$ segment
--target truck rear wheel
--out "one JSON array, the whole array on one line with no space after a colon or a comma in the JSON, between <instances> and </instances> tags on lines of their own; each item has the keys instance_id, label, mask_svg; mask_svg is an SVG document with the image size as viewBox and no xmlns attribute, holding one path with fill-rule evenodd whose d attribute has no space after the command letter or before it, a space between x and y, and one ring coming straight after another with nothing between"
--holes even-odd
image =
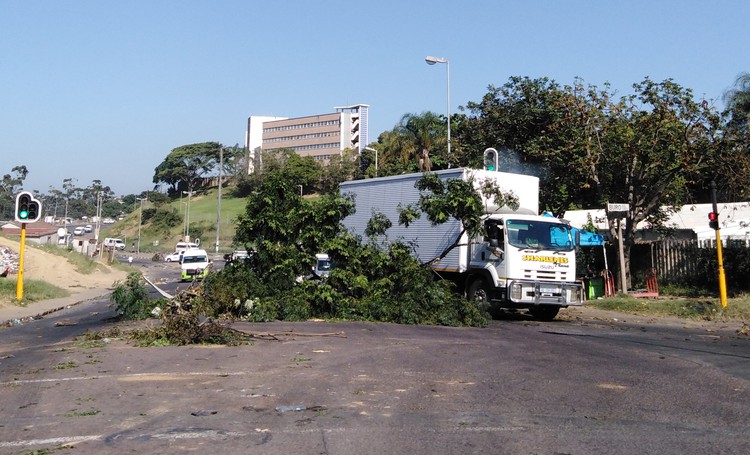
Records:
<instances>
[{"instance_id":1,"label":"truck rear wheel","mask_svg":"<svg viewBox=\"0 0 750 455\"><path fill-rule=\"evenodd\" d=\"M529 313L537 319L543 321L552 321L557 315L559 311L560 307L553 305L542 305L530 308Z\"/></svg>"},{"instance_id":2,"label":"truck rear wheel","mask_svg":"<svg viewBox=\"0 0 750 455\"><path fill-rule=\"evenodd\" d=\"M490 287L483 278L472 281L468 288L467 295L468 300L473 301L481 311L489 313L491 309L490 292Z\"/></svg>"}]
</instances>

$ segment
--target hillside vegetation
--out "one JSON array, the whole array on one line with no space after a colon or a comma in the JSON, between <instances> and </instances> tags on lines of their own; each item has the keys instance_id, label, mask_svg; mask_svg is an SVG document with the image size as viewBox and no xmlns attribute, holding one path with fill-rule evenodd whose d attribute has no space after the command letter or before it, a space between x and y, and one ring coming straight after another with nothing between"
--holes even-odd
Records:
<instances>
[{"instance_id":1,"label":"hillside vegetation","mask_svg":"<svg viewBox=\"0 0 750 455\"><path fill-rule=\"evenodd\" d=\"M183 239L185 231L185 224L188 219L188 198L182 197L157 206L151 202L143 202L143 212L135 210L111 227L107 236L123 238L129 251L134 243L138 244L139 222L141 220L140 233L140 251L148 253L164 253L172 251L175 244ZM202 246L213 252L216 239L218 196L218 188L214 187L194 194L190 199L189 212L189 227L187 231L191 240L200 239ZM232 251L237 217L245 211L246 199L233 197L230 190L222 189L220 235L220 252Z\"/></svg>"}]
</instances>

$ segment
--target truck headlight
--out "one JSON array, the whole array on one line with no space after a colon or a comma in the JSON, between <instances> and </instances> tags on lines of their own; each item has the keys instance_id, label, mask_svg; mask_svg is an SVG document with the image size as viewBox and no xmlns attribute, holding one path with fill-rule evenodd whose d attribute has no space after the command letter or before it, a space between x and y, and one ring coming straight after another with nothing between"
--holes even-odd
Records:
<instances>
[{"instance_id":1,"label":"truck headlight","mask_svg":"<svg viewBox=\"0 0 750 455\"><path fill-rule=\"evenodd\" d=\"M521 300L522 298L522 287L521 283L515 283L515 282L511 285L510 296L511 300Z\"/></svg>"}]
</instances>

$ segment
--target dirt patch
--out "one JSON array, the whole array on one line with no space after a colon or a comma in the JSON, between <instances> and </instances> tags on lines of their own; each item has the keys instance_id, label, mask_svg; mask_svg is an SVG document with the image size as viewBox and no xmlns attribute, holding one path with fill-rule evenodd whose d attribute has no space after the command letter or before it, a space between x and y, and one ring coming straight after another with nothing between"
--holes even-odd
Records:
<instances>
[{"instance_id":1,"label":"dirt patch","mask_svg":"<svg viewBox=\"0 0 750 455\"><path fill-rule=\"evenodd\" d=\"M92 273L84 274L77 271L74 266L63 257L31 247L27 244L24 254L24 279L44 281L75 294L90 289L103 289L110 288L115 281L126 279L126 272L114 269L103 264ZM0 248L7 248L17 253L21 249L18 241L0 238ZM14 270L4 279L16 280L16 271ZM4 306L11 302L0 301L0 307Z\"/></svg>"}]
</instances>

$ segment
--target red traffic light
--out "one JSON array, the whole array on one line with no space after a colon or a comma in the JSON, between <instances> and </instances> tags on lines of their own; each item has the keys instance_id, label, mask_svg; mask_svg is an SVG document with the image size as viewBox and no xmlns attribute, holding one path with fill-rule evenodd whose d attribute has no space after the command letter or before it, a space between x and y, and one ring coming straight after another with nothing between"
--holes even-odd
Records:
<instances>
[{"instance_id":1,"label":"red traffic light","mask_svg":"<svg viewBox=\"0 0 750 455\"><path fill-rule=\"evenodd\" d=\"M719 224L718 220L719 216L717 212L709 212L708 215L710 228L715 229L715 230L719 229Z\"/></svg>"}]
</instances>

